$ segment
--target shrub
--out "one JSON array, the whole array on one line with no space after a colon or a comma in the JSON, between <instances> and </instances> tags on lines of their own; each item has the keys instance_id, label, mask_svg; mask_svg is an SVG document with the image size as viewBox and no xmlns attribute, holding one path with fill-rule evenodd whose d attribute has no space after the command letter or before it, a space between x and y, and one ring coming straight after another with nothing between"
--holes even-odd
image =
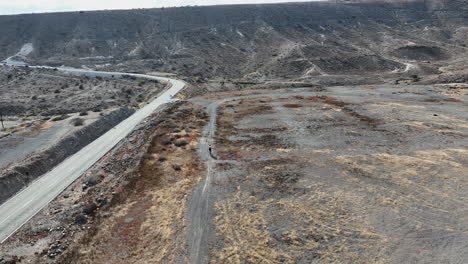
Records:
<instances>
[{"instance_id":1,"label":"shrub","mask_svg":"<svg viewBox=\"0 0 468 264\"><path fill-rule=\"evenodd\" d=\"M80 112L79 116L87 116L88 114L88 112L86 111L82 111L84 112Z\"/></svg>"},{"instance_id":2,"label":"shrub","mask_svg":"<svg viewBox=\"0 0 468 264\"><path fill-rule=\"evenodd\" d=\"M74 220L74 223L80 225L86 224L87 222L87 220L85 216L81 214L79 215L77 215Z\"/></svg>"},{"instance_id":3,"label":"shrub","mask_svg":"<svg viewBox=\"0 0 468 264\"><path fill-rule=\"evenodd\" d=\"M52 118L53 119L50 121L55 121L53 122L64 120L70 117L71 116L69 116L65 114L60 116L59 116Z\"/></svg>"},{"instance_id":4,"label":"shrub","mask_svg":"<svg viewBox=\"0 0 468 264\"><path fill-rule=\"evenodd\" d=\"M174 145L178 147L181 147L187 145L188 143L186 140L182 139L175 141Z\"/></svg>"},{"instance_id":5,"label":"shrub","mask_svg":"<svg viewBox=\"0 0 468 264\"><path fill-rule=\"evenodd\" d=\"M163 145L168 145L172 143L173 139L171 136L164 136L166 137L162 138L161 143Z\"/></svg>"},{"instance_id":6,"label":"shrub","mask_svg":"<svg viewBox=\"0 0 468 264\"><path fill-rule=\"evenodd\" d=\"M83 213L90 216L94 216L97 209L97 205L94 203L90 203L86 205L83 209Z\"/></svg>"},{"instance_id":7,"label":"shrub","mask_svg":"<svg viewBox=\"0 0 468 264\"><path fill-rule=\"evenodd\" d=\"M413 79L414 82L416 82L420 81L420 77L418 75L414 74L414 75L409 76Z\"/></svg>"},{"instance_id":8,"label":"shrub","mask_svg":"<svg viewBox=\"0 0 468 264\"><path fill-rule=\"evenodd\" d=\"M85 179L85 183L89 186L93 186L97 185L100 181L99 177L96 175L92 175L90 176Z\"/></svg>"},{"instance_id":9,"label":"shrub","mask_svg":"<svg viewBox=\"0 0 468 264\"><path fill-rule=\"evenodd\" d=\"M84 120L81 118L76 118L72 119L70 123L75 126L80 126L84 125Z\"/></svg>"}]
</instances>

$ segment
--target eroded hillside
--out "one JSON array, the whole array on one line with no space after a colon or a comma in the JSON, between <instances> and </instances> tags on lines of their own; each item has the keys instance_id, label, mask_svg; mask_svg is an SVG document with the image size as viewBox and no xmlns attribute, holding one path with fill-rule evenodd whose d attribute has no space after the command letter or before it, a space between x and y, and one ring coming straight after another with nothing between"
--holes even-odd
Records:
<instances>
[{"instance_id":1,"label":"eroded hillside","mask_svg":"<svg viewBox=\"0 0 468 264\"><path fill-rule=\"evenodd\" d=\"M93 68L104 69L151 70L180 73L188 76L238 78L261 80L278 77L297 78L326 78L330 75L376 74L380 75L401 73L422 74L440 74L448 69L457 70L464 68L467 40L466 1L354 1L346 3L316 2L296 4L198 7L184 7L180 8L44 14L38 15L0 16L0 58L5 59L15 54L30 61L52 64L86 65Z\"/></svg>"}]
</instances>

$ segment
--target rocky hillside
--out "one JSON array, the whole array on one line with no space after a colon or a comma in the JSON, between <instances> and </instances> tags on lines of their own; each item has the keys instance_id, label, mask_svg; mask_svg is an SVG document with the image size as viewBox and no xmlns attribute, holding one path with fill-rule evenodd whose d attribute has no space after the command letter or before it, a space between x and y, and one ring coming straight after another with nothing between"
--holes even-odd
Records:
<instances>
[{"instance_id":1,"label":"rocky hillside","mask_svg":"<svg viewBox=\"0 0 468 264\"><path fill-rule=\"evenodd\" d=\"M18 58L37 63L79 65L100 69L109 69L109 65L118 65L119 69L174 72L191 76L240 78L305 78L321 75L406 72L412 70L421 73L438 74L449 66L458 69L464 68L468 42L468 2L464 0L434 0L416 1L348 1L344 3L322 2L264 5L245 5L132 10L18 15L14 16L0 16L0 61L16 54Z\"/></svg>"}]
</instances>

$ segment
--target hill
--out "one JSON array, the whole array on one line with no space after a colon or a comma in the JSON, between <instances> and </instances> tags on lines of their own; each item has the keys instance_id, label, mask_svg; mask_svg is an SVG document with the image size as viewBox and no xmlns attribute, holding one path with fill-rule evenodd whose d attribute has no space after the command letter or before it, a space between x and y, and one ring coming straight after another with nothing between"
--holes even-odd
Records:
<instances>
[{"instance_id":1,"label":"hill","mask_svg":"<svg viewBox=\"0 0 468 264\"><path fill-rule=\"evenodd\" d=\"M21 51L18 55L31 62L54 65L86 65L91 68L104 69L116 68L109 65L119 65L118 69L172 72L190 76L239 78L250 77L255 79L270 78L304 78L339 74L344 75L402 72L415 69L418 74L440 73L442 67L456 64L457 69L463 68L468 44L468 21L466 13L466 1L349 1L345 3L323 2L259 5L243 5L107 11L17 15L13 16L0 16L0 59L5 59Z\"/></svg>"}]
</instances>

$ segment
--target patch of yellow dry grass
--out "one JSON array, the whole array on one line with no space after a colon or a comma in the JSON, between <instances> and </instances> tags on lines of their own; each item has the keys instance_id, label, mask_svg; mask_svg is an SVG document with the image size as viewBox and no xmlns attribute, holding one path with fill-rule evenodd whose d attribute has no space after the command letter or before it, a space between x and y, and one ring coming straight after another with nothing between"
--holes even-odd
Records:
<instances>
[{"instance_id":1,"label":"patch of yellow dry grass","mask_svg":"<svg viewBox=\"0 0 468 264\"><path fill-rule=\"evenodd\" d=\"M429 130L440 133L449 133L461 135L463 136L468 135L468 123L462 120L456 119L451 119L447 117L444 122L433 122L427 123L429 122L415 121L411 121L400 123L404 126L412 127L420 129Z\"/></svg>"},{"instance_id":2,"label":"patch of yellow dry grass","mask_svg":"<svg viewBox=\"0 0 468 264\"><path fill-rule=\"evenodd\" d=\"M215 208L217 214L214 219L214 221L217 231L223 238L224 242L224 246L221 250L214 252L214 258L210 263L227 263L231 264L250 263L259 263L267 264L280 263L280 258L291 259L288 255L271 246L273 240L268 231L265 216L264 218L265 210L271 201L261 202L254 197L238 191L231 199L224 200L216 203Z\"/></svg>"},{"instance_id":3,"label":"patch of yellow dry grass","mask_svg":"<svg viewBox=\"0 0 468 264\"><path fill-rule=\"evenodd\" d=\"M376 105L379 107L389 107L408 108L413 108L422 109L426 108L425 106L412 104L413 103L401 102L370 102L366 104L372 105Z\"/></svg>"},{"instance_id":4,"label":"patch of yellow dry grass","mask_svg":"<svg viewBox=\"0 0 468 264\"><path fill-rule=\"evenodd\" d=\"M334 150L328 149L319 149L317 150L311 150L311 153L316 154L329 154L333 152L334 152Z\"/></svg>"},{"instance_id":5,"label":"patch of yellow dry grass","mask_svg":"<svg viewBox=\"0 0 468 264\"><path fill-rule=\"evenodd\" d=\"M154 191L152 195L152 205L147 212L147 216L139 231L142 235L141 239L147 242L145 247L138 247L134 253L134 257L132 259L132 263L172 263L175 259L183 250L183 245L176 243L177 233L183 230L184 214L186 210L186 204L187 202L186 195L194 184L193 180L187 179L183 179L172 186L168 186L164 188Z\"/></svg>"},{"instance_id":6,"label":"patch of yellow dry grass","mask_svg":"<svg viewBox=\"0 0 468 264\"><path fill-rule=\"evenodd\" d=\"M352 214L349 208L352 204L348 200L356 204L356 200L361 200L355 195L339 191L322 190L324 186L312 186L308 194L290 198L264 200L260 200L241 191L237 192L232 198L220 201L216 205L216 216L214 220L217 232L222 238L224 243L222 248L214 252L214 258L210 263L296 263L302 259L317 259L321 263L369 263L365 256L362 252L376 250L385 240L368 227L365 215L359 208L353 208ZM278 224L279 218L286 223L281 233L274 238L270 232L269 227Z\"/></svg>"},{"instance_id":7,"label":"patch of yellow dry grass","mask_svg":"<svg viewBox=\"0 0 468 264\"><path fill-rule=\"evenodd\" d=\"M415 194L419 192L424 192L442 197L453 198L453 194L459 186L468 186L468 154L468 150L464 149L445 149L441 150L431 150L417 151L409 155L400 155L381 153L369 155L341 156L336 157L335 161L349 169L355 180L358 180L356 176L372 179L401 186L406 187ZM402 204L402 200L416 198L408 193L405 197L381 197L380 203L384 205L395 206Z\"/></svg>"},{"instance_id":8,"label":"patch of yellow dry grass","mask_svg":"<svg viewBox=\"0 0 468 264\"><path fill-rule=\"evenodd\" d=\"M280 214L291 217L292 226L296 227L292 234L301 234L301 244L292 243L290 249L292 254L297 258L302 257L307 251L315 251L319 258L321 263L369 263L365 255L362 254L363 251L373 251L378 250L378 246L385 242L385 239L372 230L367 222L365 209L357 207L358 204L362 204L361 197L355 194L339 191L325 190L323 186L317 185L311 187L311 193L292 199L288 199L280 200L277 204L280 210Z\"/></svg>"}]
</instances>

